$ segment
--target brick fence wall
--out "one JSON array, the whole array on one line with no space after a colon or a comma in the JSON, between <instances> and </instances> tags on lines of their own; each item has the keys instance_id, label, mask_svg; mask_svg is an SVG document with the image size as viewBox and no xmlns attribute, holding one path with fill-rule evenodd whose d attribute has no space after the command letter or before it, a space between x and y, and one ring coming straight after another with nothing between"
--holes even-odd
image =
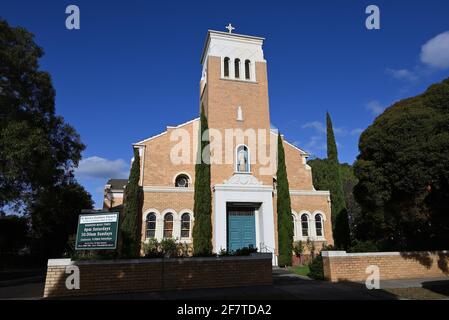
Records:
<instances>
[{"instance_id":1,"label":"brick fence wall","mask_svg":"<svg viewBox=\"0 0 449 320\"><path fill-rule=\"evenodd\" d=\"M326 279L333 282L344 281L365 281L370 273L366 273L366 268L371 265L379 266L380 280L397 279L428 278L447 276L449 280L449 251L423 252L388 252L366 253L347 253L344 251L322 251L324 274Z\"/></svg>"},{"instance_id":2,"label":"brick fence wall","mask_svg":"<svg viewBox=\"0 0 449 320\"><path fill-rule=\"evenodd\" d=\"M75 261L68 259L52 259L48 261L47 273L44 292L44 297L73 296L102 294L187 289L229 287L255 285L272 285L272 259L271 254L256 253L249 256L210 258L158 259ZM80 289L68 290L65 283L71 272L66 273L66 268L70 266L78 266L80 276Z\"/></svg>"}]
</instances>

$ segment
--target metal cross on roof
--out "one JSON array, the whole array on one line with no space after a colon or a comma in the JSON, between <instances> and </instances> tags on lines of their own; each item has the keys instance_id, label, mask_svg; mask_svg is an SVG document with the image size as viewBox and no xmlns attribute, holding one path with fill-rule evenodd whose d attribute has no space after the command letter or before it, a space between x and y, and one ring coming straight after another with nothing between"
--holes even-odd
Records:
<instances>
[{"instance_id":1,"label":"metal cross on roof","mask_svg":"<svg viewBox=\"0 0 449 320\"><path fill-rule=\"evenodd\" d=\"M226 25L226 30L227 28L230 34L231 34L234 29L235 29L230 22L227 27Z\"/></svg>"}]
</instances>

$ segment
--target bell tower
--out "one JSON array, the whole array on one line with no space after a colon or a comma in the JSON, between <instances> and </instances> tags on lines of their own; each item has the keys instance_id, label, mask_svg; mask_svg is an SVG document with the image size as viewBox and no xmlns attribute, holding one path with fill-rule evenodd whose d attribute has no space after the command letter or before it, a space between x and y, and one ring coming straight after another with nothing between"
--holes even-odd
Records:
<instances>
[{"instance_id":1,"label":"bell tower","mask_svg":"<svg viewBox=\"0 0 449 320\"><path fill-rule=\"evenodd\" d=\"M226 129L254 130L256 132L262 128L268 134L267 138L269 141L270 131L269 102L268 95L267 67L262 48L264 38L253 36L232 33L233 29L232 25L227 25L228 32L224 32L209 30L201 58L202 70L202 75L200 83L200 109L203 105L208 119L209 128L221 131L224 138ZM235 164L223 163L211 165L211 184L221 183L235 174ZM257 177L263 184L272 185L272 176L259 176L258 169L257 150L251 149L251 174Z\"/></svg>"}]
</instances>

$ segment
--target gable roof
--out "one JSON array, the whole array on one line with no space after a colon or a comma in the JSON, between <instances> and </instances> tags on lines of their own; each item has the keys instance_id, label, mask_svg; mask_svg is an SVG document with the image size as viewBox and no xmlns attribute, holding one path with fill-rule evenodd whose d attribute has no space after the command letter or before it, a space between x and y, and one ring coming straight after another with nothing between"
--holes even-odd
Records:
<instances>
[{"instance_id":1,"label":"gable roof","mask_svg":"<svg viewBox=\"0 0 449 320\"><path fill-rule=\"evenodd\" d=\"M158 134L145 139L135 143L132 144L135 145L139 145L154 139L163 135L167 133L168 128L172 129L179 128L199 120L200 118L198 117L193 119L176 126L166 126L167 130L164 131Z\"/></svg>"},{"instance_id":2,"label":"gable roof","mask_svg":"<svg viewBox=\"0 0 449 320\"><path fill-rule=\"evenodd\" d=\"M110 186L111 189L116 190L124 190L125 187L128 182L128 179L109 179L106 184Z\"/></svg>"},{"instance_id":3,"label":"gable roof","mask_svg":"<svg viewBox=\"0 0 449 320\"><path fill-rule=\"evenodd\" d=\"M284 137L285 136L281 134L285 143L294 148L298 150L300 153L305 155L306 157L309 156L309 153L305 151L291 143L287 141ZM277 135L278 134L277 129L270 129L271 133L275 135Z\"/></svg>"},{"instance_id":4,"label":"gable roof","mask_svg":"<svg viewBox=\"0 0 449 320\"><path fill-rule=\"evenodd\" d=\"M167 129L165 131L158 134L145 139L135 143L132 144L134 145L140 145L146 142L150 141L167 133ZM174 129L182 127L199 120L200 118L198 117L193 119L176 126L168 126L165 128L170 129ZM283 135L280 135L284 138L284 142L290 146L297 150L302 154L309 157L309 153L305 151L291 143L286 140ZM277 135L277 129L274 129L270 128L270 132L273 134Z\"/></svg>"}]
</instances>

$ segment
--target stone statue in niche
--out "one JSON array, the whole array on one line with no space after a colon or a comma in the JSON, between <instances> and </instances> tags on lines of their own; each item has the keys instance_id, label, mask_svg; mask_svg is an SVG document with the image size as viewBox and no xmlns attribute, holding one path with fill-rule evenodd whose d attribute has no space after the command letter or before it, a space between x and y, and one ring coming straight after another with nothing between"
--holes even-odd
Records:
<instances>
[{"instance_id":1,"label":"stone statue in niche","mask_svg":"<svg viewBox=\"0 0 449 320\"><path fill-rule=\"evenodd\" d=\"M248 170L248 158L246 148L242 147L238 152L238 171L241 172L247 172Z\"/></svg>"}]
</instances>

